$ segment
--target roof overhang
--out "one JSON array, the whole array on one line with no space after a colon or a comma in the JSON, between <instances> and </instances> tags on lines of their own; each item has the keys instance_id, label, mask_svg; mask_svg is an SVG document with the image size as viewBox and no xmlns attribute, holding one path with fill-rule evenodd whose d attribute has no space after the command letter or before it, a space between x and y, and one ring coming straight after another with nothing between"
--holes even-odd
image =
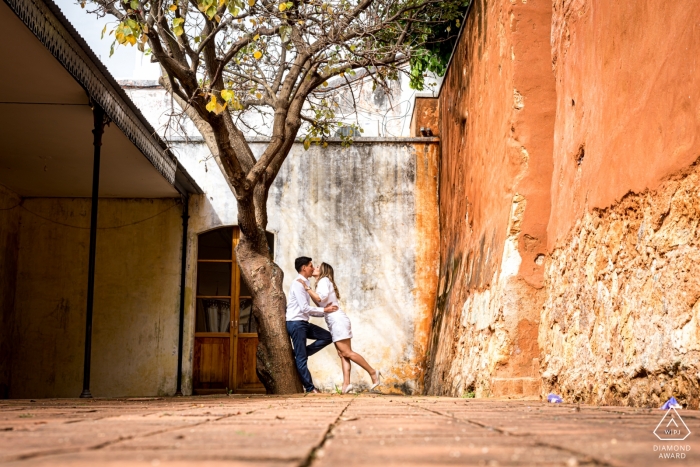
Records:
<instances>
[{"instance_id":1,"label":"roof overhang","mask_svg":"<svg viewBox=\"0 0 700 467\"><path fill-rule=\"evenodd\" d=\"M187 193L201 193L201 189L178 163L167 147L117 83L56 6L49 0L4 0L0 5L0 60L5 64L0 82L0 182L22 196L37 197L86 197L91 195L93 152L93 127L92 102L101 107L111 122L103 135L100 182L100 197L136 198L174 197Z\"/></svg>"}]
</instances>

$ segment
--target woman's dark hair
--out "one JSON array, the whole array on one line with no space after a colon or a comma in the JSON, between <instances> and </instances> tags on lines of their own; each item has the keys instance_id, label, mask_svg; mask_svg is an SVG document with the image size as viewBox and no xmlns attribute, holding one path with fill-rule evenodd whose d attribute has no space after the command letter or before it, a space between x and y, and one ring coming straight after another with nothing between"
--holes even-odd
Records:
<instances>
[{"instance_id":1,"label":"woman's dark hair","mask_svg":"<svg viewBox=\"0 0 700 467\"><path fill-rule=\"evenodd\" d=\"M320 266L319 276L318 280L320 281L322 278L327 277L333 285L336 296L339 300L341 298L338 289L334 280L334 271L332 267L327 263L323 262Z\"/></svg>"},{"instance_id":2,"label":"woman's dark hair","mask_svg":"<svg viewBox=\"0 0 700 467\"><path fill-rule=\"evenodd\" d=\"M308 265L312 260L312 258L302 256L295 259L295 268L297 272L300 272L302 267Z\"/></svg>"}]
</instances>

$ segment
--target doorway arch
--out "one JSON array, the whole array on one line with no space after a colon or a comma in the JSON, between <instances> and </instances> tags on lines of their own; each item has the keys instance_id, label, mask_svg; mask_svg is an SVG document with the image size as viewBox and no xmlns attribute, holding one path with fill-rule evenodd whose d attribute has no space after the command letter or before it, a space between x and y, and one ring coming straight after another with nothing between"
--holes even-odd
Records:
<instances>
[{"instance_id":1,"label":"doorway arch","mask_svg":"<svg viewBox=\"0 0 700 467\"><path fill-rule=\"evenodd\" d=\"M193 364L193 392L197 394L232 393L265 393L265 389L258 379L255 369L258 338L257 327L252 311L252 299L250 291L241 278L240 270L236 262L235 248L238 243L240 232L238 226L227 226L203 232L198 235L196 282L196 303ZM274 234L266 232L272 256L274 259Z\"/></svg>"}]
</instances>

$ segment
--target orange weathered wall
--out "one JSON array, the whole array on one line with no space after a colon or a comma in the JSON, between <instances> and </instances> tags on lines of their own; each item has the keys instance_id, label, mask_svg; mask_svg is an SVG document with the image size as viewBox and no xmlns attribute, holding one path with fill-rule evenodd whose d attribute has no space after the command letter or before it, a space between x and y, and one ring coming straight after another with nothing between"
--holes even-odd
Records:
<instances>
[{"instance_id":1,"label":"orange weathered wall","mask_svg":"<svg viewBox=\"0 0 700 467\"><path fill-rule=\"evenodd\" d=\"M539 395L537 331L543 273L542 256L546 251L546 229L550 211L549 181L551 177L554 91L554 82L551 72L549 36L552 4L543 0L523 2L476 0L466 22L439 95L440 130L442 149L440 189L441 265L437 307L434 320L427 388L430 393L460 395L465 392L474 392L478 395Z\"/></svg>"},{"instance_id":2,"label":"orange weathered wall","mask_svg":"<svg viewBox=\"0 0 700 467\"><path fill-rule=\"evenodd\" d=\"M552 28L552 58L557 90L555 141L555 178L552 184L553 207L549 229L549 247L553 248L562 240L587 209L606 207L620 200L626 193L655 189L668 176L694 162L700 154L700 1L669 2L661 0L645 0L623 2L555 0Z\"/></svg>"},{"instance_id":3,"label":"orange weathered wall","mask_svg":"<svg viewBox=\"0 0 700 467\"><path fill-rule=\"evenodd\" d=\"M552 59L557 91L552 208L548 230L549 251L545 279L547 298L541 313L540 336L544 389L563 394L567 399L596 403L657 406L672 396L691 407L698 408L700 361L700 279L697 270L700 259L700 176L697 162L700 157L700 2L651 0L625 2L556 0L552 24Z\"/></svg>"},{"instance_id":4,"label":"orange weathered wall","mask_svg":"<svg viewBox=\"0 0 700 467\"><path fill-rule=\"evenodd\" d=\"M568 401L656 406L673 395L683 403L697 408L700 380L700 248L700 2L557 0L551 3L534 0L475 0L441 89L439 108L442 152L440 183L441 266L426 388L436 394L475 392L476 396L560 393Z\"/></svg>"}]
</instances>

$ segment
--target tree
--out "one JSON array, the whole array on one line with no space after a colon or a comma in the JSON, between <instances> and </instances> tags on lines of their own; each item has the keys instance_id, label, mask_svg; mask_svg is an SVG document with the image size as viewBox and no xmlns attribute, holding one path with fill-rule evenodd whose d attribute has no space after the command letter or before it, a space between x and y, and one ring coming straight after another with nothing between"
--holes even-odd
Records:
<instances>
[{"instance_id":1,"label":"tree","mask_svg":"<svg viewBox=\"0 0 700 467\"><path fill-rule=\"evenodd\" d=\"M301 131L305 149L312 143L323 143L337 125L336 106L328 90L357 79L370 79L380 87L397 77L421 43L434 29L457 19L464 1L422 0L221 0L83 0L89 12L116 17L117 25L111 32L117 44L135 45L145 53L151 54L164 70L161 82L198 129L227 179L237 201L240 239L236 252L243 279L253 294L253 312L258 324L257 374L269 393L284 394L302 391L294 363L284 320L286 301L282 285L283 273L270 257L265 233L267 222L266 205L269 189ZM270 123L270 142L258 159L254 156L242 130L253 112L266 114Z\"/></svg>"}]
</instances>

